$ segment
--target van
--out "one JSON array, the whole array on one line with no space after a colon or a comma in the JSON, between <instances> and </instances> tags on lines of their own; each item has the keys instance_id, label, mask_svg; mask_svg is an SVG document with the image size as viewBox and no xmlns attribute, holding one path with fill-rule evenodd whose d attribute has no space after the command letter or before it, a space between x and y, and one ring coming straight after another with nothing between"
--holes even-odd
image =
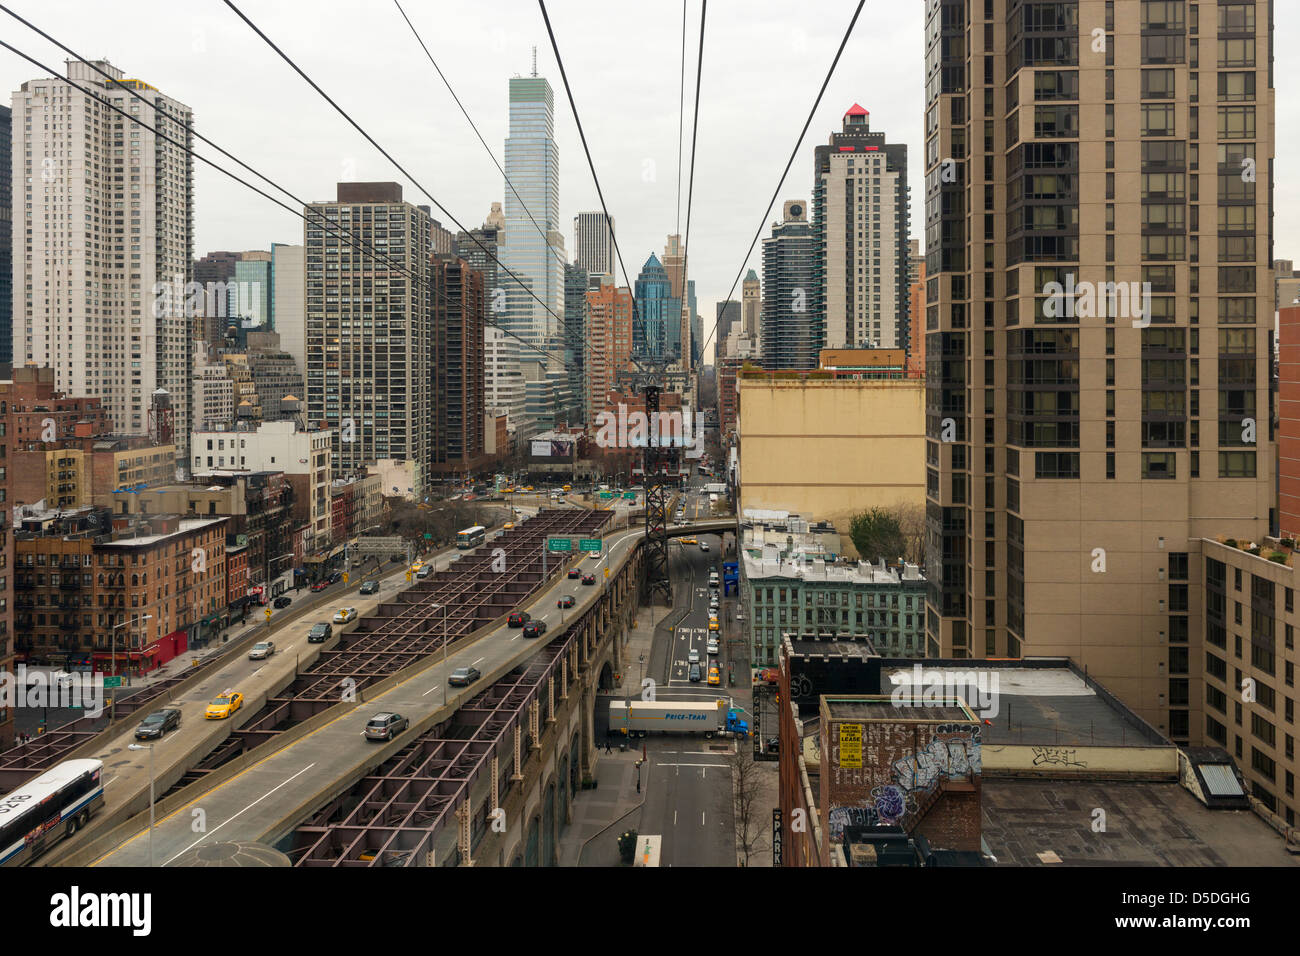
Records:
<instances>
[{"instance_id":1,"label":"van","mask_svg":"<svg viewBox=\"0 0 1300 956\"><path fill-rule=\"evenodd\" d=\"M309 643L322 643L327 639L332 636L332 626L328 623L317 623L312 626L307 639Z\"/></svg>"}]
</instances>

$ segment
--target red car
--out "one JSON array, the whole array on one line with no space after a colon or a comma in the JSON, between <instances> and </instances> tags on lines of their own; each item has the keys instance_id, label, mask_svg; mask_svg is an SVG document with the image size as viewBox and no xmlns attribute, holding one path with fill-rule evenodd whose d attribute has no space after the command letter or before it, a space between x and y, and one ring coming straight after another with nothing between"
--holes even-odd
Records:
<instances>
[{"instance_id":1,"label":"red car","mask_svg":"<svg viewBox=\"0 0 1300 956\"><path fill-rule=\"evenodd\" d=\"M324 590L329 586L330 582L327 580L317 582L311 586L311 592L319 592Z\"/></svg>"},{"instance_id":2,"label":"red car","mask_svg":"<svg viewBox=\"0 0 1300 956\"><path fill-rule=\"evenodd\" d=\"M779 681L779 670L772 668L768 668L762 670L754 679L758 682L763 682L771 685L776 685Z\"/></svg>"},{"instance_id":3,"label":"red car","mask_svg":"<svg viewBox=\"0 0 1300 956\"><path fill-rule=\"evenodd\" d=\"M508 616L508 627L524 627L530 619L530 614L527 612L514 612Z\"/></svg>"},{"instance_id":4,"label":"red car","mask_svg":"<svg viewBox=\"0 0 1300 956\"><path fill-rule=\"evenodd\" d=\"M581 570L578 568L570 568L566 576L570 579L577 579L581 577Z\"/></svg>"},{"instance_id":5,"label":"red car","mask_svg":"<svg viewBox=\"0 0 1300 956\"><path fill-rule=\"evenodd\" d=\"M571 608L575 606L576 601L574 597L570 595L566 595L557 601L557 607L562 608Z\"/></svg>"},{"instance_id":6,"label":"red car","mask_svg":"<svg viewBox=\"0 0 1300 956\"><path fill-rule=\"evenodd\" d=\"M583 585L593 585L597 582L594 574L587 574L582 576L581 580Z\"/></svg>"}]
</instances>

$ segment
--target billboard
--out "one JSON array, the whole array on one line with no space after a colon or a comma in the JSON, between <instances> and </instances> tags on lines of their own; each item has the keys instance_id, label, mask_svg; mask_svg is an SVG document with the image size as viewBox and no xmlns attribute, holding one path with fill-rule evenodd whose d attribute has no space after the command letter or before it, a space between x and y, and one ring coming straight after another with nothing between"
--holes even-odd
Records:
<instances>
[{"instance_id":1,"label":"billboard","mask_svg":"<svg viewBox=\"0 0 1300 956\"><path fill-rule=\"evenodd\" d=\"M535 440L530 441L531 449L530 453L532 458L557 458L565 459L573 457L574 445L572 440Z\"/></svg>"},{"instance_id":2,"label":"billboard","mask_svg":"<svg viewBox=\"0 0 1300 956\"><path fill-rule=\"evenodd\" d=\"M534 439L531 443L531 457L550 457L551 451L551 442L544 440L540 441Z\"/></svg>"}]
</instances>

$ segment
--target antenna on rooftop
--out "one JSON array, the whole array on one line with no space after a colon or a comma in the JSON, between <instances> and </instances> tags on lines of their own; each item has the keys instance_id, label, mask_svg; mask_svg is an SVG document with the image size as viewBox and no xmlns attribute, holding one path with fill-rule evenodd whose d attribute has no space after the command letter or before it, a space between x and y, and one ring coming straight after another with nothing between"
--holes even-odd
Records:
<instances>
[{"instance_id":1,"label":"antenna on rooftop","mask_svg":"<svg viewBox=\"0 0 1300 956\"><path fill-rule=\"evenodd\" d=\"M532 76L537 78L537 47L535 44L532 48Z\"/></svg>"}]
</instances>

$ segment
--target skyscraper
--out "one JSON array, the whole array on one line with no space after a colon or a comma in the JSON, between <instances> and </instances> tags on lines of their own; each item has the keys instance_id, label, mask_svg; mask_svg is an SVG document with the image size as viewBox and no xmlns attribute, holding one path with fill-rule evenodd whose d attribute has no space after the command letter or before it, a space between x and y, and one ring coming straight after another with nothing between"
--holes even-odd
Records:
<instances>
[{"instance_id":1,"label":"skyscraper","mask_svg":"<svg viewBox=\"0 0 1300 956\"><path fill-rule=\"evenodd\" d=\"M617 387L617 371L627 368L632 351L634 302L631 292L625 287L616 287L611 276L608 281L587 292L588 319L584 361L586 407L586 421L594 424L596 414L603 409L609 392Z\"/></svg>"},{"instance_id":2,"label":"skyscraper","mask_svg":"<svg viewBox=\"0 0 1300 956\"><path fill-rule=\"evenodd\" d=\"M754 270L749 269L742 283L742 301L743 329L744 333L757 341L760 333L762 300L761 295L761 283Z\"/></svg>"},{"instance_id":3,"label":"skyscraper","mask_svg":"<svg viewBox=\"0 0 1300 956\"><path fill-rule=\"evenodd\" d=\"M549 82L535 75L509 79L509 134L505 144L504 171L509 182L505 187L505 241L498 254L503 268L497 280L505 289L506 312L502 324L536 347L547 347L559 338L564 294L564 241L558 229L559 203L558 150L554 139L553 94Z\"/></svg>"},{"instance_id":4,"label":"skyscraper","mask_svg":"<svg viewBox=\"0 0 1300 956\"><path fill-rule=\"evenodd\" d=\"M824 341L822 317L814 308L818 279L819 258L817 241L808 218L806 205L801 201L784 202L782 222L773 224L771 236L763 241L763 283L765 294L761 324L761 338L765 369L812 369L817 367L819 351Z\"/></svg>"},{"instance_id":5,"label":"skyscraper","mask_svg":"<svg viewBox=\"0 0 1300 956\"><path fill-rule=\"evenodd\" d=\"M432 472L461 476L483 464L485 451L484 421L485 403L485 320L487 303L482 274L456 255L435 255L433 262L433 278L437 292L433 296L433 411Z\"/></svg>"},{"instance_id":6,"label":"skyscraper","mask_svg":"<svg viewBox=\"0 0 1300 956\"><path fill-rule=\"evenodd\" d=\"M8 107L0 106L0 365L11 365L13 356L12 313L13 300L12 291L12 180L11 165L12 159L11 122L12 110Z\"/></svg>"},{"instance_id":7,"label":"skyscraper","mask_svg":"<svg viewBox=\"0 0 1300 956\"><path fill-rule=\"evenodd\" d=\"M690 348L690 308L687 298L688 287L686 253L679 234L667 236L662 263L670 284L670 294L681 305L681 313L676 323L677 329L673 329L674 323L672 317L668 318L668 329L669 353L682 359L683 368L689 368Z\"/></svg>"},{"instance_id":8,"label":"skyscraper","mask_svg":"<svg viewBox=\"0 0 1300 956\"><path fill-rule=\"evenodd\" d=\"M927 11L927 285L936 328L927 333L928 543L927 638L931 656L980 657L1067 656L1174 741L1227 743L1231 701L1241 688L1221 648L1201 647L1197 588L1187 588L1207 536L1262 542L1271 521L1274 451L1269 429L1270 235L1274 115L1271 4L1101 3L937 0ZM1253 638L1238 671L1272 656Z\"/></svg>"},{"instance_id":9,"label":"skyscraper","mask_svg":"<svg viewBox=\"0 0 1300 956\"><path fill-rule=\"evenodd\" d=\"M725 354L725 344L730 335L731 331L741 323L742 303L731 300L716 303L716 327L714 335L714 340L717 346L715 355L720 358Z\"/></svg>"},{"instance_id":10,"label":"skyscraper","mask_svg":"<svg viewBox=\"0 0 1300 956\"><path fill-rule=\"evenodd\" d=\"M592 275L613 275L616 267L613 239L614 218L607 218L603 212L580 212L574 219L575 262Z\"/></svg>"},{"instance_id":11,"label":"skyscraper","mask_svg":"<svg viewBox=\"0 0 1300 956\"><path fill-rule=\"evenodd\" d=\"M23 192L14 198L14 233L22 247L14 251L16 289L31 291L15 297L13 321L13 361L53 367L56 388L73 396L99 396L121 434L147 435L154 392L161 389L170 394L178 456L188 459L192 351L184 295L193 253L193 189L191 156L193 117L189 108L142 81L127 78L107 61L67 62L68 77L94 95L87 95L60 78L27 80L12 96L14 176ZM162 132L179 146L110 110L110 103Z\"/></svg>"},{"instance_id":12,"label":"skyscraper","mask_svg":"<svg viewBox=\"0 0 1300 956\"><path fill-rule=\"evenodd\" d=\"M274 280L272 309L275 319L275 331L280 337L281 347L292 356L300 376L305 374L306 365L305 290L305 248L301 245L272 243L272 269ZM300 399L305 398L304 394L296 393Z\"/></svg>"},{"instance_id":13,"label":"skyscraper","mask_svg":"<svg viewBox=\"0 0 1300 956\"><path fill-rule=\"evenodd\" d=\"M455 254L465 260L472 268L483 276L484 292L488 305L489 317L495 321L496 317L504 314L506 301L505 294L499 281L497 261L491 257L500 255L505 230L503 226L494 225L491 214L488 220L479 228L457 234L455 242ZM493 203L494 210L499 211L500 203Z\"/></svg>"},{"instance_id":14,"label":"skyscraper","mask_svg":"<svg viewBox=\"0 0 1300 956\"><path fill-rule=\"evenodd\" d=\"M869 131L869 112L856 103L843 115L841 131L831 135L828 145L816 146L813 197L813 231L819 248L819 285L815 310L824 316L824 348L864 347L905 348L906 342L909 281L909 212L906 145L886 143L884 133Z\"/></svg>"},{"instance_id":15,"label":"skyscraper","mask_svg":"<svg viewBox=\"0 0 1300 956\"><path fill-rule=\"evenodd\" d=\"M633 327L633 350L636 354L651 357L663 357L676 354L675 348L680 348L680 329L681 301L671 295L671 283L665 270L656 256L652 252L635 281L636 312Z\"/></svg>"},{"instance_id":16,"label":"skyscraper","mask_svg":"<svg viewBox=\"0 0 1300 956\"><path fill-rule=\"evenodd\" d=\"M590 279L589 274L580 264L568 264L565 270L564 347L563 351L569 383L569 389L577 402L581 414L585 414L584 375L584 340L587 329L587 291Z\"/></svg>"},{"instance_id":17,"label":"skyscraper","mask_svg":"<svg viewBox=\"0 0 1300 956\"><path fill-rule=\"evenodd\" d=\"M433 221L426 210L403 201L399 183L338 183L336 201L309 204L305 226L307 325L306 401L309 423L332 429L335 474L362 472L365 463L392 457L415 462L418 497L432 462L433 406L432 252L430 247ZM378 244L388 250L381 260L368 251ZM328 232L319 224L323 219L337 224L339 230ZM343 241L337 232L348 234L357 242Z\"/></svg>"}]
</instances>

